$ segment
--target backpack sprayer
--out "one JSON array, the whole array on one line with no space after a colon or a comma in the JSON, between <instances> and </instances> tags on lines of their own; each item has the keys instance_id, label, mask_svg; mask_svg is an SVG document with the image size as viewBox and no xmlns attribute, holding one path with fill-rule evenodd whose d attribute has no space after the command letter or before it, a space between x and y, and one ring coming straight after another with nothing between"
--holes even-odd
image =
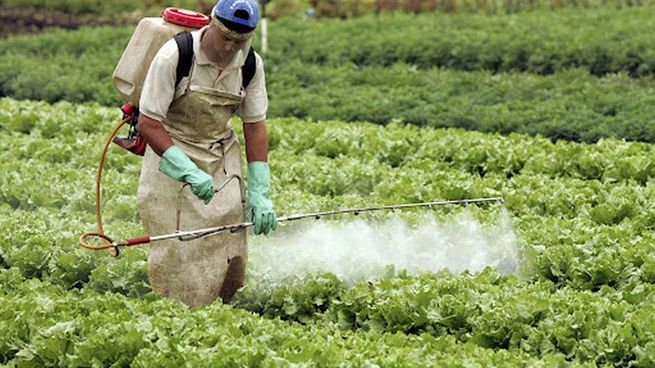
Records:
<instances>
[{"instance_id":1,"label":"backpack sprayer","mask_svg":"<svg viewBox=\"0 0 655 368\"><path fill-rule=\"evenodd\" d=\"M138 105L141 89L151 61L161 46L169 39L175 38L180 52L180 59L187 60L178 66L177 84L183 75L187 75L190 64L188 33L186 41L181 36L186 31L200 28L208 23L209 19L205 15L191 11L167 7L159 18L145 18L140 21L113 74L113 80L120 93L127 101L121 108L123 115L121 122L115 126L104 145L97 173L96 184L96 210L98 231L85 233L79 237L80 245L90 250L108 250L112 256L119 256L119 247L127 247L169 239L178 239L182 241L188 241L219 233L240 231L255 225L251 222L246 222L212 227L189 231L178 231L168 234L153 236L146 236L118 241L114 241L103 232L100 204L100 185L105 158L109 146L112 141L119 146L137 155L143 155L147 144L136 128L139 114ZM285 216L278 218L276 222L285 222L309 218L319 219L323 217L344 214L358 215L363 212L369 212L387 210L395 211L400 209L449 205L465 205L478 203L503 202L503 198L478 198L392 205L375 207L355 208ZM254 72L254 56L251 51L242 72L245 86ZM130 128L128 137L116 137L117 132L125 124L129 124ZM86 241L91 238L100 238L106 242L93 246Z\"/></svg>"}]
</instances>

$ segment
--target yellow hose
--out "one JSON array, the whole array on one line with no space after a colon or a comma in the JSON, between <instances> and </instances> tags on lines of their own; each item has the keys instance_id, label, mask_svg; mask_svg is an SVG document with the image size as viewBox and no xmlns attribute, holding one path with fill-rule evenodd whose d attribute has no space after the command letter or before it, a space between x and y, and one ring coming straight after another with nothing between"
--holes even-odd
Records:
<instances>
[{"instance_id":1,"label":"yellow hose","mask_svg":"<svg viewBox=\"0 0 655 368\"><path fill-rule=\"evenodd\" d=\"M98 228L97 232L86 232L80 236L79 241L81 246L88 249L95 250L107 249L110 254L114 257L117 257L119 253L118 249L119 248L112 244L113 240L104 234L102 222L101 207L100 199L101 195L101 180L104 163L108 149L113 139L122 126L132 119L132 117L128 116L115 126L107 140L105 141L97 172L96 181L96 215ZM91 237L99 237L108 242L108 243L97 245L88 244L85 239Z\"/></svg>"}]
</instances>

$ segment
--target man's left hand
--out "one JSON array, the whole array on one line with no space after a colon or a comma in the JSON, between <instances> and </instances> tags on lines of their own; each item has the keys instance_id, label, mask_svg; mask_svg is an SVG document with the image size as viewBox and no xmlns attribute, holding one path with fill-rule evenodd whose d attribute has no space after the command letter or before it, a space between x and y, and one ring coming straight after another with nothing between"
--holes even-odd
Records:
<instances>
[{"instance_id":1,"label":"man's left hand","mask_svg":"<svg viewBox=\"0 0 655 368\"><path fill-rule=\"evenodd\" d=\"M248 164L248 182L247 211L248 221L253 222L254 226L254 231L256 235L263 234L267 235L271 231L276 229L277 223L276 216L270 196L270 171L267 162L261 161L255 161Z\"/></svg>"}]
</instances>

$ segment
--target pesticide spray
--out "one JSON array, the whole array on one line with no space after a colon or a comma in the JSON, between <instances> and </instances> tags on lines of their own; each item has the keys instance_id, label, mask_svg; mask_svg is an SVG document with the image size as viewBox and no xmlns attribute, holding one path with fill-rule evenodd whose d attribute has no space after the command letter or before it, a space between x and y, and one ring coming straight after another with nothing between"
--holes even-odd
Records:
<instances>
[{"instance_id":1,"label":"pesticide spray","mask_svg":"<svg viewBox=\"0 0 655 368\"><path fill-rule=\"evenodd\" d=\"M404 270L410 274L419 274L425 272L438 272L446 269L456 274L464 271L477 272L489 266L504 274L516 273L520 265L520 242L513 230L510 217L506 210L501 209L494 224L484 226L474 218L470 211L466 210L444 222L439 222L429 213L421 217L416 225L410 225L395 214L382 222L375 223L361 219L350 221L318 221L304 220L285 227L266 237L255 237L250 245L249 278L256 280L260 289L262 282L267 283L270 288L296 280L300 282L306 276L327 272L335 274L340 280L351 285L358 282L375 279L389 274L390 269L396 271Z\"/></svg>"}]
</instances>

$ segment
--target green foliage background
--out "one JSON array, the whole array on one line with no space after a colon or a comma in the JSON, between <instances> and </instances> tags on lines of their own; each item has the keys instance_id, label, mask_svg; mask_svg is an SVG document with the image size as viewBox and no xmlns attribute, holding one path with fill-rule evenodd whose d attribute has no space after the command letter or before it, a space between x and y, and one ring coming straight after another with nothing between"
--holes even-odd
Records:
<instances>
[{"instance_id":1,"label":"green foliage background","mask_svg":"<svg viewBox=\"0 0 655 368\"><path fill-rule=\"evenodd\" d=\"M644 7L618 11L604 8L586 11L537 12L506 16L460 15L394 15L379 17L365 17L345 22L330 20L314 21L286 20L271 24L269 52L265 55L269 96L271 101L270 118L291 116L315 120L367 121L382 124L400 122L438 127L455 127L486 132L521 133L575 141L593 142L610 137L651 142L655 139L652 74L655 67L655 47L649 34L655 31L655 24ZM111 81L111 74L132 32L132 27L47 32L37 36L19 36L0 41L0 96L50 101L93 102L118 107L122 102Z\"/></svg>"}]
</instances>

